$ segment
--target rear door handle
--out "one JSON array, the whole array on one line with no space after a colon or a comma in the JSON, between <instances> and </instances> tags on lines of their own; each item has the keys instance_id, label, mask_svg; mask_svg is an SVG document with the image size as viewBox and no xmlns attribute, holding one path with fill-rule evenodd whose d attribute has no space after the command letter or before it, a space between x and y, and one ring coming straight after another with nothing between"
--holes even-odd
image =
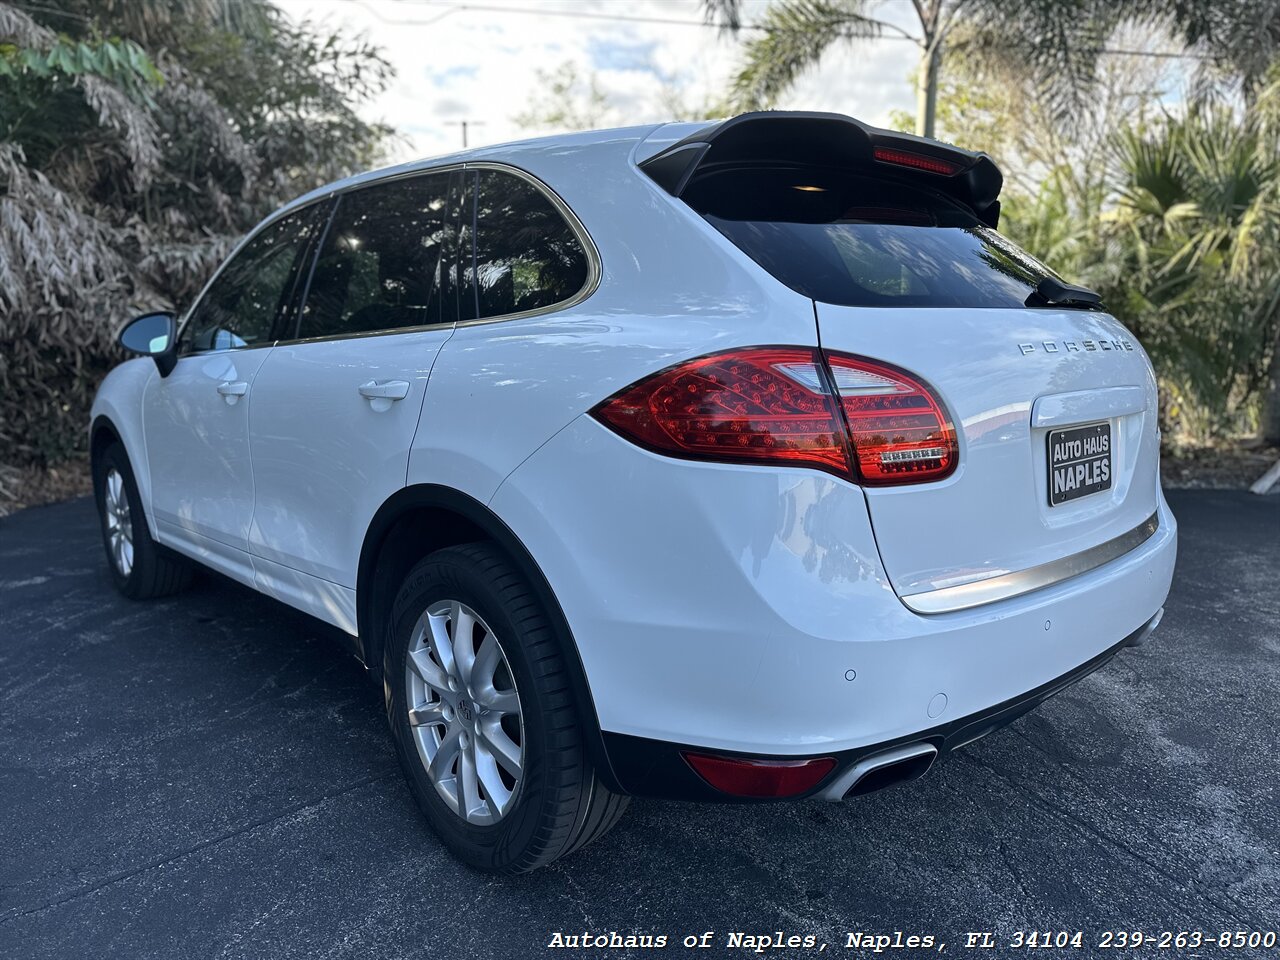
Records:
<instances>
[{"instance_id":1,"label":"rear door handle","mask_svg":"<svg viewBox=\"0 0 1280 960\"><path fill-rule=\"evenodd\" d=\"M218 394L225 398L228 405L233 405L237 403L239 399L247 394L249 383L242 381L226 381L218 384L217 389Z\"/></svg>"},{"instance_id":2,"label":"rear door handle","mask_svg":"<svg viewBox=\"0 0 1280 960\"><path fill-rule=\"evenodd\" d=\"M389 409L393 402L404 399L409 393L410 383L402 380L379 381L371 381L359 385L358 390L361 396L369 400L372 408L375 412L383 412Z\"/></svg>"}]
</instances>

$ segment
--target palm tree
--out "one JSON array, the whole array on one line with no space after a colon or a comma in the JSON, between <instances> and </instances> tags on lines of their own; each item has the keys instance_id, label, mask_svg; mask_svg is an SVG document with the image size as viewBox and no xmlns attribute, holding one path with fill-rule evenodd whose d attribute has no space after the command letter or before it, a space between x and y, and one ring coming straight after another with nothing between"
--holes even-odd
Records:
<instances>
[{"instance_id":1,"label":"palm tree","mask_svg":"<svg viewBox=\"0 0 1280 960\"><path fill-rule=\"evenodd\" d=\"M1240 113L1223 106L1199 105L1144 134L1128 130L1119 138L1119 162L1125 176L1117 205L1107 219L1112 242L1106 268L1114 279L1108 305L1139 334L1153 353L1187 425L1201 435L1249 427L1259 393L1265 391L1268 357L1280 326L1280 147L1256 108Z\"/></svg>"},{"instance_id":2,"label":"palm tree","mask_svg":"<svg viewBox=\"0 0 1280 960\"><path fill-rule=\"evenodd\" d=\"M740 110L769 108L802 72L818 63L832 46L893 34L913 41L920 50L917 90L916 134L934 136L937 84L945 50L973 57L991 70L1016 72L1045 98L1065 124L1091 87L1096 61L1113 29L1126 20L1142 20L1174 29L1211 66L1226 72L1239 81L1246 94L1253 92L1280 44L1280 0L1190 0L1172 5L1160 0L962 0L910 0L918 31L914 33L874 14L878 5L872 0L779 0L768 7L745 48L741 66L732 84L731 105ZM741 0L702 0L705 16L733 32L741 30Z\"/></svg>"},{"instance_id":3,"label":"palm tree","mask_svg":"<svg viewBox=\"0 0 1280 960\"><path fill-rule=\"evenodd\" d=\"M1274 336L1270 348L1270 358L1265 384L1265 390L1260 420L1260 436L1268 443L1280 446L1280 315L1280 305L1273 303ZM1264 149L1270 149L1272 156L1280 155L1280 60L1271 66L1253 106L1257 122L1257 128ZM1280 288L1280 266L1273 265L1272 281ZM1273 239L1273 243L1280 245L1280 240Z\"/></svg>"}]
</instances>

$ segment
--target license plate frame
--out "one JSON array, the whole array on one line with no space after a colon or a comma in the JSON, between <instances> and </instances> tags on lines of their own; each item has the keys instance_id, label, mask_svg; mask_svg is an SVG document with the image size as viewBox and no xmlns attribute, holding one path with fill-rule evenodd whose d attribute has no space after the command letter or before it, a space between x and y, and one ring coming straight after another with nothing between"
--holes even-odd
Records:
<instances>
[{"instance_id":1,"label":"license plate frame","mask_svg":"<svg viewBox=\"0 0 1280 960\"><path fill-rule=\"evenodd\" d=\"M1109 420L1049 430L1046 437L1046 459L1048 503L1051 508L1064 505L1078 499L1111 489L1114 476L1113 464L1112 425Z\"/></svg>"}]
</instances>

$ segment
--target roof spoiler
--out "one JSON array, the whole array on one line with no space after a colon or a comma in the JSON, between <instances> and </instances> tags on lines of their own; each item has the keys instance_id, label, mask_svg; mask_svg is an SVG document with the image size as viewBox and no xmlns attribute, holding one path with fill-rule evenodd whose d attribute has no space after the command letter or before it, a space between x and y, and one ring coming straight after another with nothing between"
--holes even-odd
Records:
<instances>
[{"instance_id":1,"label":"roof spoiler","mask_svg":"<svg viewBox=\"0 0 1280 960\"><path fill-rule=\"evenodd\" d=\"M816 112L767 111L744 114L700 130L639 164L640 168L673 196L680 197L696 173L724 164L759 163L798 163L840 167L892 166L899 173L909 173L970 208L982 222L994 228L998 224L1003 174L986 153L968 151L929 139L870 126L845 115Z\"/></svg>"}]
</instances>

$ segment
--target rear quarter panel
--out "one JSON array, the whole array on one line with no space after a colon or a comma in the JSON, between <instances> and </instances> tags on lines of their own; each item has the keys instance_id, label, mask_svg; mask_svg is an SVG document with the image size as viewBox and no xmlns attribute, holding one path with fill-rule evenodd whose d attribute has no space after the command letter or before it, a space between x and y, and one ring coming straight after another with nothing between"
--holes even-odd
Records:
<instances>
[{"instance_id":1,"label":"rear quarter panel","mask_svg":"<svg viewBox=\"0 0 1280 960\"><path fill-rule=\"evenodd\" d=\"M537 316L459 325L433 368L421 422L409 462L408 483L441 483L488 503L504 478L552 436L601 400L634 381L682 360L732 346L777 343L815 345L817 333L811 302L773 279L720 240L706 223L659 188L634 166L635 133L572 152L557 144L518 145L481 160L509 164L530 173L559 195L578 217L599 253L601 276L596 291L574 307Z\"/></svg>"}]
</instances>

